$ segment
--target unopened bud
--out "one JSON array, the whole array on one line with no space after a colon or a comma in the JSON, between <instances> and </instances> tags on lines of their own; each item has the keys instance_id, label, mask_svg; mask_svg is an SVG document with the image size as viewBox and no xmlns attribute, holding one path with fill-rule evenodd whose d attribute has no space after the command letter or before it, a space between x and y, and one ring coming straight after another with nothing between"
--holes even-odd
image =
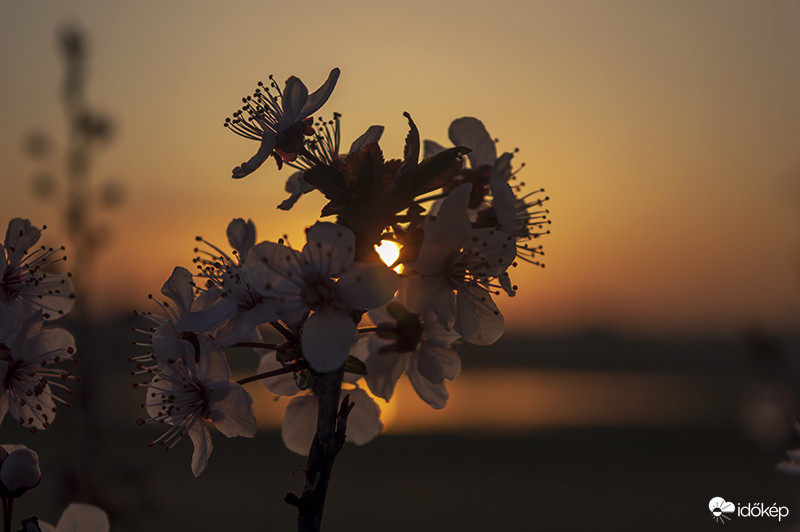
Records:
<instances>
[{"instance_id":1,"label":"unopened bud","mask_svg":"<svg viewBox=\"0 0 800 532\"><path fill-rule=\"evenodd\" d=\"M37 486L41 480L41 472L39 468L38 456L34 451L25 448L18 449L9 454L0 464L0 487L4 493L11 497L18 497L28 490Z\"/></svg>"}]
</instances>

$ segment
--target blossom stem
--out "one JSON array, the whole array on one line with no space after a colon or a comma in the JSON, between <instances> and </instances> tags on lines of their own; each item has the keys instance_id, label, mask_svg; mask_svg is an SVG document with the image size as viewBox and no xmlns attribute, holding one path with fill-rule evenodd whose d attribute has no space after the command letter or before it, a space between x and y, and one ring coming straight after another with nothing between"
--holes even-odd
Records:
<instances>
[{"instance_id":1,"label":"blossom stem","mask_svg":"<svg viewBox=\"0 0 800 532\"><path fill-rule=\"evenodd\" d=\"M270 322L270 323L276 331L280 333L286 340L291 341L297 342L298 340L297 336L285 325L279 321Z\"/></svg>"},{"instance_id":2,"label":"blossom stem","mask_svg":"<svg viewBox=\"0 0 800 532\"><path fill-rule=\"evenodd\" d=\"M306 365L305 363L297 362L287 366L274 370L257 374L255 375L237 380L236 382L241 385L258 380L293 372L305 369Z\"/></svg>"},{"instance_id":3,"label":"blossom stem","mask_svg":"<svg viewBox=\"0 0 800 532\"><path fill-rule=\"evenodd\" d=\"M294 502L298 507L298 532L319 532L321 524L324 504L335 458L345 442L347 418L354 404L350 402L348 395L339 403L344 369L342 368L336 371L328 373L313 373L314 392L318 400L318 412L316 433L309 452L305 477L305 485L301 497Z\"/></svg>"},{"instance_id":4,"label":"blossom stem","mask_svg":"<svg viewBox=\"0 0 800 532\"><path fill-rule=\"evenodd\" d=\"M3 497L3 510L4 532L12 532L11 526L12 520L13 507L14 497Z\"/></svg>"}]
</instances>

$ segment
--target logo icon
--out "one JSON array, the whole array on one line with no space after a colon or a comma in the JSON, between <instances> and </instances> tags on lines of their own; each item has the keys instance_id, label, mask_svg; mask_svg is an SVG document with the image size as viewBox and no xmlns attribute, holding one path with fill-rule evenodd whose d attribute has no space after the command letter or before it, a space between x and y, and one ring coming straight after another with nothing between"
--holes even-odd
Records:
<instances>
[{"instance_id":1,"label":"logo icon","mask_svg":"<svg viewBox=\"0 0 800 532\"><path fill-rule=\"evenodd\" d=\"M725 501L722 497L713 497L709 503L709 510L711 511L714 521L724 523L732 518L724 514L735 513L736 507L734 503Z\"/></svg>"}]
</instances>

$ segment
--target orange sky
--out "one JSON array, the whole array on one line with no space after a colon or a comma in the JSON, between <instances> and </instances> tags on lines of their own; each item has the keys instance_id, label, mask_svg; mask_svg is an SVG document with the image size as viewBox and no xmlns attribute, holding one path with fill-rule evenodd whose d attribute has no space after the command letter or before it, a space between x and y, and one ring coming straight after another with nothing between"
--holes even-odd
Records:
<instances>
[{"instance_id":1,"label":"orange sky","mask_svg":"<svg viewBox=\"0 0 800 532\"><path fill-rule=\"evenodd\" d=\"M260 2L62 2L4 3L0 8L0 181L0 223L15 215L48 224L56 241L61 223L54 209L35 202L26 179L37 167L21 153L22 136L36 127L60 136L65 125L57 94L61 70L54 41L57 27L72 20L88 31L91 45L89 97L94 106L112 114L120 130L115 142L98 156L95 178L114 177L125 181L129 196L123 208L106 216L116 237L98 265L98 299L143 307L176 265L190 266L196 233L223 245L225 226L234 217L253 218L262 240L295 234L314 221L323 201L307 196L291 214L276 211L286 175L270 167L238 182L229 178L231 168L254 154L255 144L228 133L221 124L258 80L273 72L280 81L294 73L315 89L334 65L343 69L340 81L323 113L342 112L345 145L372 124L385 124L384 153L398 158L407 129L401 112L409 110L424 137L446 144L449 121L468 114L482 119L503 150L520 147L521 179L549 193L553 233L545 240L546 270L518 268L514 278L521 288L518 298L499 302L513 330L544 331L596 326L653 331L710 329L729 332L743 327L794 328L800 321L800 186L800 54L800 4L796 0L679 2L604 1L532 2L343 2L335 8L317 0L294 5Z\"/></svg>"}]
</instances>

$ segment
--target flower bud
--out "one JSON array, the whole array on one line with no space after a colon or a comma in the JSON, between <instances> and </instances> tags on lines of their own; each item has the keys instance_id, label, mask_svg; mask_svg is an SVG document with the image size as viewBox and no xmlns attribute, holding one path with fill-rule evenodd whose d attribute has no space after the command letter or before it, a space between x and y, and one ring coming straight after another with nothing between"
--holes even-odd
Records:
<instances>
[{"instance_id":1,"label":"flower bud","mask_svg":"<svg viewBox=\"0 0 800 532\"><path fill-rule=\"evenodd\" d=\"M41 474L38 461L38 455L33 451L29 449L18 449L9 454L0 464L0 487L3 493L11 497L20 497L24 492L37 486L41 480Z\"/></svg>"}]
</instances>

